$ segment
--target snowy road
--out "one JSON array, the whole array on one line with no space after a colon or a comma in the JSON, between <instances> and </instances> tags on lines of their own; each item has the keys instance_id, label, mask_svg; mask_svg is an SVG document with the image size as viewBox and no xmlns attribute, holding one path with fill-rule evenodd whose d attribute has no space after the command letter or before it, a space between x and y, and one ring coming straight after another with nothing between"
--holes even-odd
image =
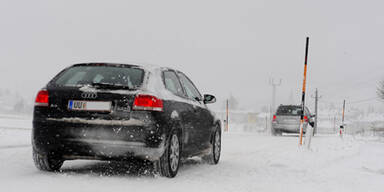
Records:
<instances>
[{"instance_id":1,"label":"snowy road","mask_svg":"<svg viewBox=\"0 0 384 192\"><path fill-rule=\"evenodd\" d=\"M300 150L297 145L298 138L294 136L273 137L242 133L224 133L223 138L223 150L221 162L215 166L200 163L198 159L188 160L181 168L176 178L170 179L155 176L142 169L122 163L115 162L85 161L71 161L65 162L61 172L55 173L48 173L39 171L34 167L31 156L30 135L28 128L14 129L10 127L4 128L0 128L0 187L6 191L27 191L32 192L53 191L134 191L322 191L384 191L384 142L374 138L355 138L349 137L342 140L335 136L320 136L313 138L312 151Z\"/></svg>"}]
</instances>

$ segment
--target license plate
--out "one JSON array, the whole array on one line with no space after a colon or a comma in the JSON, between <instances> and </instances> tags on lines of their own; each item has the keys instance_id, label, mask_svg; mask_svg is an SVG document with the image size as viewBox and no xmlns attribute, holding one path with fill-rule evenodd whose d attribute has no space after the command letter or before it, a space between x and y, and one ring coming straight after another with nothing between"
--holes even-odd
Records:
<instances>
[{"instance_id":1,"label":"license plate","mask_svg":"<svg viewBox=\"0 0 384 192\"><path fill-rule=\"evenodd\" d=\"M111 111L111 102L99 101L85 101L73 100L69 100L68 104L68 108L69 110L84 111Z\"/></svg>"}]
</instances>

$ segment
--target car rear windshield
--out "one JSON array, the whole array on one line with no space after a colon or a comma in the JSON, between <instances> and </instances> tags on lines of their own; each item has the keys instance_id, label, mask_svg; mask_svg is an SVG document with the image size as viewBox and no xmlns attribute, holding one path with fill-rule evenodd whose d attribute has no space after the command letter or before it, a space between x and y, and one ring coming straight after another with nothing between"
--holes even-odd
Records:
<instances>
[{"instance_id":1,"label":"car rear windshield","mask_svg":"<svg viewBox=\"0 0 384 192\"><path fill-rule=\"evenodd\" d=\"M139 68L131 67L109 66L75 66L66 70L58 77L56 79L54 83L59 86L66 86L75 87L85 85L91 85L95 84L104 85L112 85L125 86L131 89L136 89L141 86L142 82L143 82L144 70Z\"/></svg>"},{"instance_id":2,"label":"car rear windshield","mask_svg":"<svg viewBox=\"0 0 384 192\"><path fill-rule=\"evenodd\" d=\"M301 107L299 106L279 106L276 113L278 115L290 115L292 116L301 115Z\"/></svg>"}]
</instances>

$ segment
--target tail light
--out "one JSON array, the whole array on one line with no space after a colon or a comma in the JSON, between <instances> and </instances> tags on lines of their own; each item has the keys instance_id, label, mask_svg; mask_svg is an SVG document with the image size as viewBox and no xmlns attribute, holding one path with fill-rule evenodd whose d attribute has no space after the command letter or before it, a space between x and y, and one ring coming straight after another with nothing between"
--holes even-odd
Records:
<instances>
[{"instance_id":1,"label":"tail light","mask_svg":"<svg viewBox=\"0 0 384 192\"><path fill-rule=\"evenodd\" d=\"M307 122L308 122L308 117L306 116L304 116L304 121Z\"/></svg>"},{"instance_id":2,"label":"tail light","mask_svg":"<svg viewBox=\"0 0 384 192\"><path fill-rule=\"evenodd\" d=\"M35 106L48 106L49 96L48 91L46 90L40 90L37 95L35 101Z\"/></svg>"},{"instance_id":3,"label":"tail light","mask_svg":"<svg viewBox=\"0 0 384 192\"><path fill-rule=\"evenodd\" d=\"M273 115L273 120L271 121L276 121L276 115Z\"/></svg>"},{"instance_id":4,"label":"tail light","mask_svg":"<svg viewBox=\"0 0 384 192\"><path fill-rule=\"evenodd\" d=\"M133 106L133 110L138 110L155 111L163 111L163 101L160 99L154 96L150 95L137 95L135 98Z\"/></svg>"}]
</instances>

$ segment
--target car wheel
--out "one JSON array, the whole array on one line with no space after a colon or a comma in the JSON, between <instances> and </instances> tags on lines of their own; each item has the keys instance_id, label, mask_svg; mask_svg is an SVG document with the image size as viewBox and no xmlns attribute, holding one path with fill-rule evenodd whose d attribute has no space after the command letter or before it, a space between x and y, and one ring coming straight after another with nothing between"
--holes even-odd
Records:
<instances>
[{"instance_id":1,"label":"car wheel","mask_svg":"<svg viewBox=\"0 0 384 192\"><path fill-rule=\"evenodd\" d=\"M203 160L208 163L211 164L218 164L219 160L220 160L221 152L221 132L219 127L218 126L214 133L211 140L211 149L209 154L203 157Z\"/></svg>"},{"instance_id":2,"label":"car wheel","mask_svg":"<svg viewBox=\"0 0 384 192\"><path fill-rule=\"evenodd\" d=\"M274 129L272 129L272 135L275 136L281 136L282 134L282 132Z\"/></svg>"},{"instance_id":3,"label":"car wheel","mask_svg":"<svg viewBox=\"0 0 384 192\"><path fill-rule=\"evenodd\" d=\"M39 154L39 153L34 150L33 151L33 158L35 166L40 170L45 171L56 171L60 169L63 164L64 160L56 158L51 157L48 155Z\"/></svg>"},{"instance_id":4,"label":"car wheel","mask_svg":"<svg viewBox=\"0 0 384 192\"><path fill-rule=\"evenodd\" d=\"M179 166L180 162L180 154L181 148L179 138L176 132L177 131L174 131L168 140L168 145L167 143L166 148L163 155L161 156L159 160L155 162L155 168L158 173L162 176L168 177L171 178L175 177L178 171Z\"/></svg>"}]
</instances>

